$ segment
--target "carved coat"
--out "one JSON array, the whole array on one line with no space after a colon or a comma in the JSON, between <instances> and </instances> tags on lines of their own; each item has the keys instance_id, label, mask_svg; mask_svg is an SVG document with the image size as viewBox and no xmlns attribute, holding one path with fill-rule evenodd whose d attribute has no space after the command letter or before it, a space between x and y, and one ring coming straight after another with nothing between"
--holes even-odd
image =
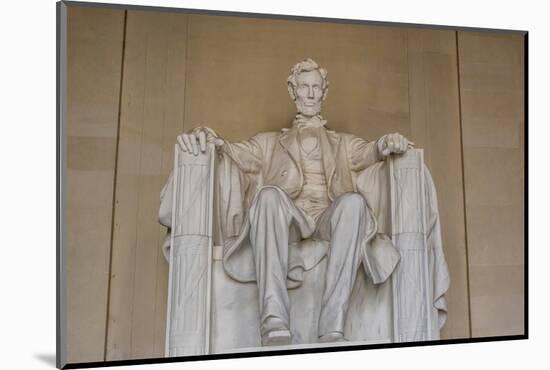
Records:
<instances>
[{"instance_id":1,"label":"carved coat","mask_svg":"<svg viewBox=\"0 0 550 370\"><path fill-rule=\"evenodd\" d=\"M244 172L252 175L257 182L255 186L271 185L280 187L293 199L297 197L303 188L304 177L301 166L298 138L298 129L294 127L290 129L283 129L282 133L274 132L261 133L248 140L237 143L226 144L223 149L236 163L239 168ZM380 160L377 153L376 142L368 142L361 138L350 134L339 133L319 127L319 136L324 168L328 186L328 196L332 200L343 193L357 191L355 184L355 173L364 169Z\"/></svg>"},{"instance_id":2,"label":"carved coat","mask_svg":"<svg viewBox=\"0 0 550 370\"><path fill-rule=\"evenodd\" d=\"M297 126L288 129L283 129L281 133L275 132L260 133L248 140L224 145L223 150L247 176L250 182L245 201L247 208L251 204L253 196L264 186L276 186L288 194L294 200L303 189L304 177L301 162ZM350 134L337 133L322 126L319 129L319 141L327 184L328 197L332 200L344 193L357 192L355 177L357 173L380 160L377 153L376 142L368 142L361 138ZM376 238L376 221L373 214L369 212L374 229L368 230L363 242L364 268L375 284L387 280L399 260L399 254L388 239ZM248 243L249 224L246 219L238 237L234 242L226 243L224 251L224 266L229 275L237 280L245 282L255 280L254 265L250 248L245 247ZM320 243L316 245L296 243L290 247L288 287L300 285L303 272L313 267L327 254L328 243ZM297 214L294 218L297 232L302 238L309 238L311 229L304 225L301 217Z\"/></svg>"}]
</instances>

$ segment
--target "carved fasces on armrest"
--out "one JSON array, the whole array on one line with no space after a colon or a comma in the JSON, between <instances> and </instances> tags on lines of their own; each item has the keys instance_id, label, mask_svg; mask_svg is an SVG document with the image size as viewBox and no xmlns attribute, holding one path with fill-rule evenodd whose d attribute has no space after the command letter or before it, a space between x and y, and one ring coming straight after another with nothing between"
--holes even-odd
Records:
<instances>
[{"instance_id":1,"label":"carved fasces on armrest","mask_svg":"<svg viewBox=\"0 0 550 370\"><path fill-rule=\"evenodd\" d=\"M433 296L433 277L430 272L429 255L429 250L427 242L426 216L427 208L425 197L425 178L423 158L423 151L419 149L412 149L401 155L394 155L389 158L389 167L392 238L393 243L400 253L401 259L392 276L394 319L394 342L403 342L439 339L439 329L434 319Z\"/></svg>"},{"instance_id":2,"label":"carved fasces on armrest","mask_svg":"<svg viewBox=\"0 0 550 370\"><path fill-rule=\"evenodd\" d=\"M174 192L173 197L174 207L173 211L172 232L173 236L178 237L188 235L197 235L210 236L211 232L209 223L211 219L211 214L213 171L214 160L213 145L210 145L205 153L200 153L196 156L187 152L184 152L177 149L177 168L174 172Z\"/></svg>"},{"instance_id":3,"label":"carved fasces on armrest","mask_svg":"<svg viewBox=\"0 0 550 370\"><path fill-rule=\"evenodd\" d=\"M167 320L166 356L198 355L209 353L210 297L212 249L212 233L214 166L215 148L210 143L205 153L200 153L196 156L188 152L183 152L176 144L172 187L172 212L169 262L170 266Z\"/></svg>"}]
</instances>

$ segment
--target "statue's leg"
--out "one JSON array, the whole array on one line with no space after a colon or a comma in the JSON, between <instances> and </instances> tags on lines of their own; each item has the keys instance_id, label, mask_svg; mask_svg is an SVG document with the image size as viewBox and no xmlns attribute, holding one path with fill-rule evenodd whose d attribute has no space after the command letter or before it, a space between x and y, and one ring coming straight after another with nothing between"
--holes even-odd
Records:
<instances>
[{"instance_id":1,"label":"statue's leg","mask_svg":"<svg viewBox=\"0 0 550 370\"><path fill-rule=\"evenodd\" d=\"M330 244L325 287L322 300L322 304L319 321L319 336L321 341L343 340L343 331L351 293L359 265L361 261L361 244L366 233L368 218L368 212L366 200L358 193L347 193L338 197L320 217L316 234L330 240Z\"/></svg>"},{"instance_id":2,"label":"statue's leg","mask_svg":"<svg viewBox=\"0 0 550 370\"><path fill-rule=\"evenodd\" d=\"M286 283L288 269L289 239L289 229L292 216L288 209L292 204L287 195L283 192L271 187L267 187L260 190L250 211L250 239L254 255L259 296L259 304L261 319L261 329L262 341L263 345L284 344L290 344L289 319L290 306Z\"/></svg>"}]
</instances>

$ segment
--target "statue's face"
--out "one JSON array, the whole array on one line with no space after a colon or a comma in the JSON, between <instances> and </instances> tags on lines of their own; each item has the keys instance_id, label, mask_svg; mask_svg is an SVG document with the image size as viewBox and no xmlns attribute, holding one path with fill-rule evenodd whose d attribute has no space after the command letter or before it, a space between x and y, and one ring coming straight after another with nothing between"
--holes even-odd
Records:
<instances>
[{"instance_id":1,"label":"statue's face","mask_svg":"<svg viewBox=\"0 0 550 370\"><path fill-rule=\"evenodd\" d=\"M302 72L296 78L297 85L295 89L296 100L295 101L298 112L307 117L312 117L320 113L323 95L323 79L319 71L315 70L314 71Z\"/></svg>"}]
</instances>

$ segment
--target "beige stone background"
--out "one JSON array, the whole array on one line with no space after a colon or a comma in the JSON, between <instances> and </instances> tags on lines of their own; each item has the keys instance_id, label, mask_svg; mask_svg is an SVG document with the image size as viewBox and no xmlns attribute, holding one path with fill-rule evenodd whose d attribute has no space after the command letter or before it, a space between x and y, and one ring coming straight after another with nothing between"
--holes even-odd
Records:
<instances>
[{"instance_id":1,"label":"beige stone background","mask_svg":"<svg viewBox=\"0 0 550 370\"><path fill-rule=\"evenodd\" d=\"M310 56L329 69L330 90L322 113L332 129L375 139L385 133L399 131L423 149L437 188L445 252L452 280L448 295L449 317L441 335L445 339L524 334L523 156L524 128L524 35L517 33L476 32L232 17L162 12L68 7L67 218L67 361L76 362L162 357L164 342L168 268L160 249L165 230L157 222L159 194L171 167L176 135L197 125L208 125L230 140L245 139L257 132L288 127L295 110L286 92L286 78L293 63Z\"/></svg>"}]
</instances>

